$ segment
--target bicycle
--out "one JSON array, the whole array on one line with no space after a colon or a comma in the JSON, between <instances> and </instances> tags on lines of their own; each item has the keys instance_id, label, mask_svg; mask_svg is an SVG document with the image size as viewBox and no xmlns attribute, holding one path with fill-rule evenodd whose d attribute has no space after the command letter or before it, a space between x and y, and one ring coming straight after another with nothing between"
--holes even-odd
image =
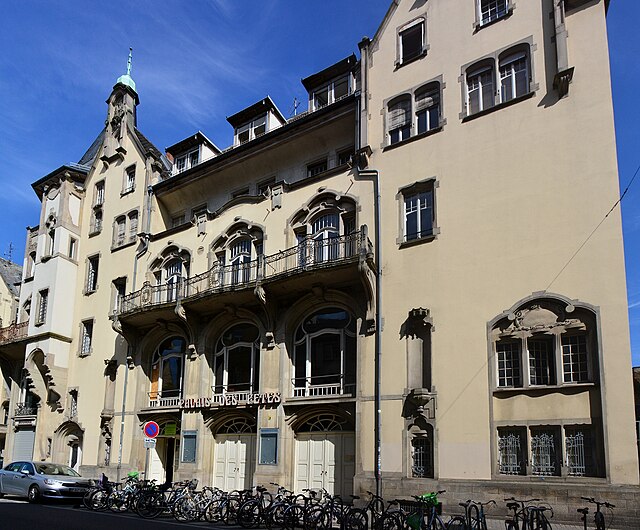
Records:
<instances>
[{"instance_id":1,"label":"bicycle","mask_svg":"<svg viewBox=\"0 0 640 530\"><path fill-rule=\"evenodd\" d=\"M513 497L505 499L508 509L513 511L513 518L505 520L505 530L552 530L552 526L544 512L550 511L550 518L553 518L553 509L549 504L534 505L530 504L536 502L542 502L541 499L518 500Z\"/></svg>"},{"instance_id":2,"label":"bicycle","mask_svg":"<svg viewBox=\"0 0 640 530\"><path fill-rule=\"evenodd\" d=\"M605 501L596 501L592 496L591 498L581 497L581 499L596 505L596 512L594 512L594 516L595 530L605 530L606 528L605 517L604 512L601 511L601 505L611 510L616 506L612 504ZM577 512L582 514L581 520L583 521L584 526L584 530L587 530L587 517L590 508L586 507L581 509L577 509Z\"/></svg>"},{"instance_id":3,"label":"bicycle","mask_svg":"<svg viewBox=\"0 0 640 530\"><path fill-rule=\"evenodd\" d=\"M447 526L438 512L439 506L439 502L437 496L446 492L446 490L440 490L440 491L418 496L412 496L417 502L417 508L413 511L405 515L403 523L405 527L415 530L446 530Z\"/></svg>"},{"instance_id":4,"label":"bicycle","mask_svg":"<svg viewBox=\"0 0 640 530\"><path fill-rule=\"evenodd\" d=\"M465 509L465 516L454 516L447 524L447 530L487 530L487 526L486 517L484 511L484 507L496 503L493 499L487 502L474 501L470 499L463 503L458 504Z\"/></svg>"}]
</instances>

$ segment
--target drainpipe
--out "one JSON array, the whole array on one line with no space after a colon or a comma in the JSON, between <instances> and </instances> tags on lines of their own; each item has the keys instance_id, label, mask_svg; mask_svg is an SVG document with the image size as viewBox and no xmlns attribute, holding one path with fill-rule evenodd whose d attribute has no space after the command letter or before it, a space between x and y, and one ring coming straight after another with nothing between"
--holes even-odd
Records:
<instances>
[{"instance_id":1,"label":"drainpipe","mask_svg":"<svg viewBox=\"0 0 640 530\"><path fill-rule=\"evenodd\" d=\"M374 377L375 437L375 470L376 494L382 497L381 456L381 358L382 348L381 343L382 323L381 310L382 298L381 294L382 274L382 265L380 223L381 216L380 205L379 171L374 169L360 169L361 165L366 159L367 155L361 146L360 119L360 98L356 98L356 159L353 167L356 173L356 178L367 178L373 180L374 190L374 252L376 268L375 283L375 344Z\"/></svg>"},{"instance_id":2,"label":"drainpipe","mask_svg":"<svg viewBox=\"0 0 640 530\"><path fill-rule=\"evenodd\" d=\"M121 413L120 435L119 440L118 454L117 475L116 481L120 480L122 461L123 444L125 424L126 407L126 403L128 384L129 363L133 358L133 351L131 346L127 340L127 356L125 362L125 372L123 393ZM152 185L147 187L146 210L145 231L142 235L143 237L140 248L136 252L133 265L132 282L132 287L131 292L135 292L137 276L137 267L139 259L145 254L148 248L148 236L150 228L151 198L153 191Z\"/></svg>"}]
</instances>

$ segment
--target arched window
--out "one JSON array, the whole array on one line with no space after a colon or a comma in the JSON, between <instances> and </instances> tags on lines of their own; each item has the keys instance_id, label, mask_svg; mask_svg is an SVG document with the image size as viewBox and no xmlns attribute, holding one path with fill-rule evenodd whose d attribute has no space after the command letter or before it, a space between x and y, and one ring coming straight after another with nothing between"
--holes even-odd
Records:
<instances>
[{"instance_id":1,"label":"arched window","mask_svg":"<svg viewBox=\"0 0 640 530\"><path fill-rule=\"evenodd\" d=\"M504 103L521 96L528 94L530 90L530 73L528 48L521 48L514 50L510 50L500 56L499 61L500 87L500 101Z\"/></svg>"},{"instance_id":2,"label":"arched window","mask_svg":"<svg viewBox=\"0 0 640 530\"><path fill-rule=\"evenodd\" d=\"M179 248L175 246L170 246L153 262L151 267L155 283L155 293L156 303L174 302L181 293L186 280L189 276L189 267L190 255L188 251Z\"/></svg>"},{"instance_id":3,"label":"arched window","mask_svg":"<svg viewBox=\"0 0 640 530\"><path fill-rule=\"evenodd\" d=\"M438 82L433 82L417 90L415 96L416 133L421 134L436 129L440 126L440 86Z\"/></svg>"},{"instance_id":4,"label":"arched window","mask_svg":"<svg viewBox=\"0 0 640 530\"><path fill-rule=\"evenodd\" d=\"M494 64L493 60L477 63L469 67L466 72L466 95L467 115L474 114L490 108L495 105L495 81Z\"/></svg>"},{"instance_id":5,"label":"arched window","mask_svg":"<svg viewBox=\"0 0 640 530\"><path fill-rule=\"evenodd\" d=\"M337 259L339 248L337 241L340 235L340 228L339 215L335 212L330 213L324 213L315 219L312 223L312 238L314 242L314 258L316 262L322 262Z\"/></svg>"},{"instance_id":6,"label":"arched window","mask_svg":"<svg viewBox=\"0 0 640 530\"><path fill-rule=\"evenodd\" d=\"M263 233L261 229L246 222L240 221L232 226L211 246L216 259L214 266L213 274L219 287L244 285L257 279L258 266L263 254Z\"/></svg>"},{"instance_id":7,"label":"arched window","mask_svg":"<svg viewBox=\"0 0 640 530\"><path fill-rule=\"evenodd\" d=\"M387 128L389 136L389 144L392 145L401 141L409 138L411 134L411 96L405 95L392 100L388 105L387 112Z\"/></svg>"},{"instance_id":8,"label":"arched window","mask_svg":"<svg viewBox=\"0 0 640 530\"><path fill-rule=\"evenodd\" d=\"M259 387L259 329L251 323L241 323L230 328L222 334L216 345L214 356L214 395L224 395L228 393L245 392L250 393L257 392Z\"/></svg>"},{"instance_id":9,"label":"arched window","mask_svg":"<svg viewBox=\"0 0 640 530\"><path fill-rule=\"evenodd\" d=\"M180 398L182 393L183 374L184 366L184 358L186 350L186 340L181 337L172 337L162 342L153 354L151 370L151 391L149 394L151 407L173 406L177 406L177 402Z\"/></svg>"},{"instance_id":10,"label":"arched window","mask_svg":"<svg viewBox=\"0 0 640 530\"><path fill-rule=\"evenodd\" d=\"M311 396L324 396L353 394L355 390L356 344L356 322L352 315L344 309L333 307L318 311L305 318L296 330L294 338L294 367L293 390L294 397Z\"/></svg>"}]
</instances>

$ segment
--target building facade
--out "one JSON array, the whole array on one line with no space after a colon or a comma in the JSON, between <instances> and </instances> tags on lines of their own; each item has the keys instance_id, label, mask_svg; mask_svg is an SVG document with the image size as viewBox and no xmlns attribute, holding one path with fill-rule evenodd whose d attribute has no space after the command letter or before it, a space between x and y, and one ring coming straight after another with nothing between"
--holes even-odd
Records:
<instances>
[{"instance_id":1,"label":"building facade","mask_svg":"<svg viewBox=\"0 0 640 530\"><path fill-rule=\"evenodd\" d=\"M472 492L554 491L561 505L573 505L566 492L621 492L638 499L638 471L621 221L616 209L573 260L571 256L619 197L608 61L605 1L402 0L392 2L376 34L359 42L359 57L352 55L301 81L309 94L307 111L287 119L268 97L229 117L234 145L221 150L200 131L161 152L137 129L138 92L129 72L118 80L109 98L106 127L79 161L59 168L32 185L42 202L39 226L29 229L19 319L28 323L28 337L14 345L11 397L14 406L7 444L12 457L64 461L88 474L122 475L135 468L160 481L194 477L228 491L274 481L296 490L322 487L343 495L379 488L386 497L408 495L445 486L453 506ZM146 450L141 426L151 420L161 427L154 449Z\"/></svg>"}]
</instances>

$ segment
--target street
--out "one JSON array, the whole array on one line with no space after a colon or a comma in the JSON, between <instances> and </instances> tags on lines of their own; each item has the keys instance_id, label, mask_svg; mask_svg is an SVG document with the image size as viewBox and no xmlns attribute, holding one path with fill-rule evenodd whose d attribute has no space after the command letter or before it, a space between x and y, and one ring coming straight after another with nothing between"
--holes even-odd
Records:
<instances>
[{"instance_id":1,"label":"street","mask_svg":"<svg viewBox=\"0 0 640 530\"><path fill-rule=\"evenodd\" d=\"M204 522L196 523L180 523L171 518L162 518L147 520L130 513L119 514L110 512L92 512L75 504L50 503L32 505L23 500L3 497L0 501L0 530L88 530L112 530L116 528L123 530L129 529L146 530L169 528L175 527L180 528L234 528L223 525L219 526Z\"/></svg>"}]
</instances>

